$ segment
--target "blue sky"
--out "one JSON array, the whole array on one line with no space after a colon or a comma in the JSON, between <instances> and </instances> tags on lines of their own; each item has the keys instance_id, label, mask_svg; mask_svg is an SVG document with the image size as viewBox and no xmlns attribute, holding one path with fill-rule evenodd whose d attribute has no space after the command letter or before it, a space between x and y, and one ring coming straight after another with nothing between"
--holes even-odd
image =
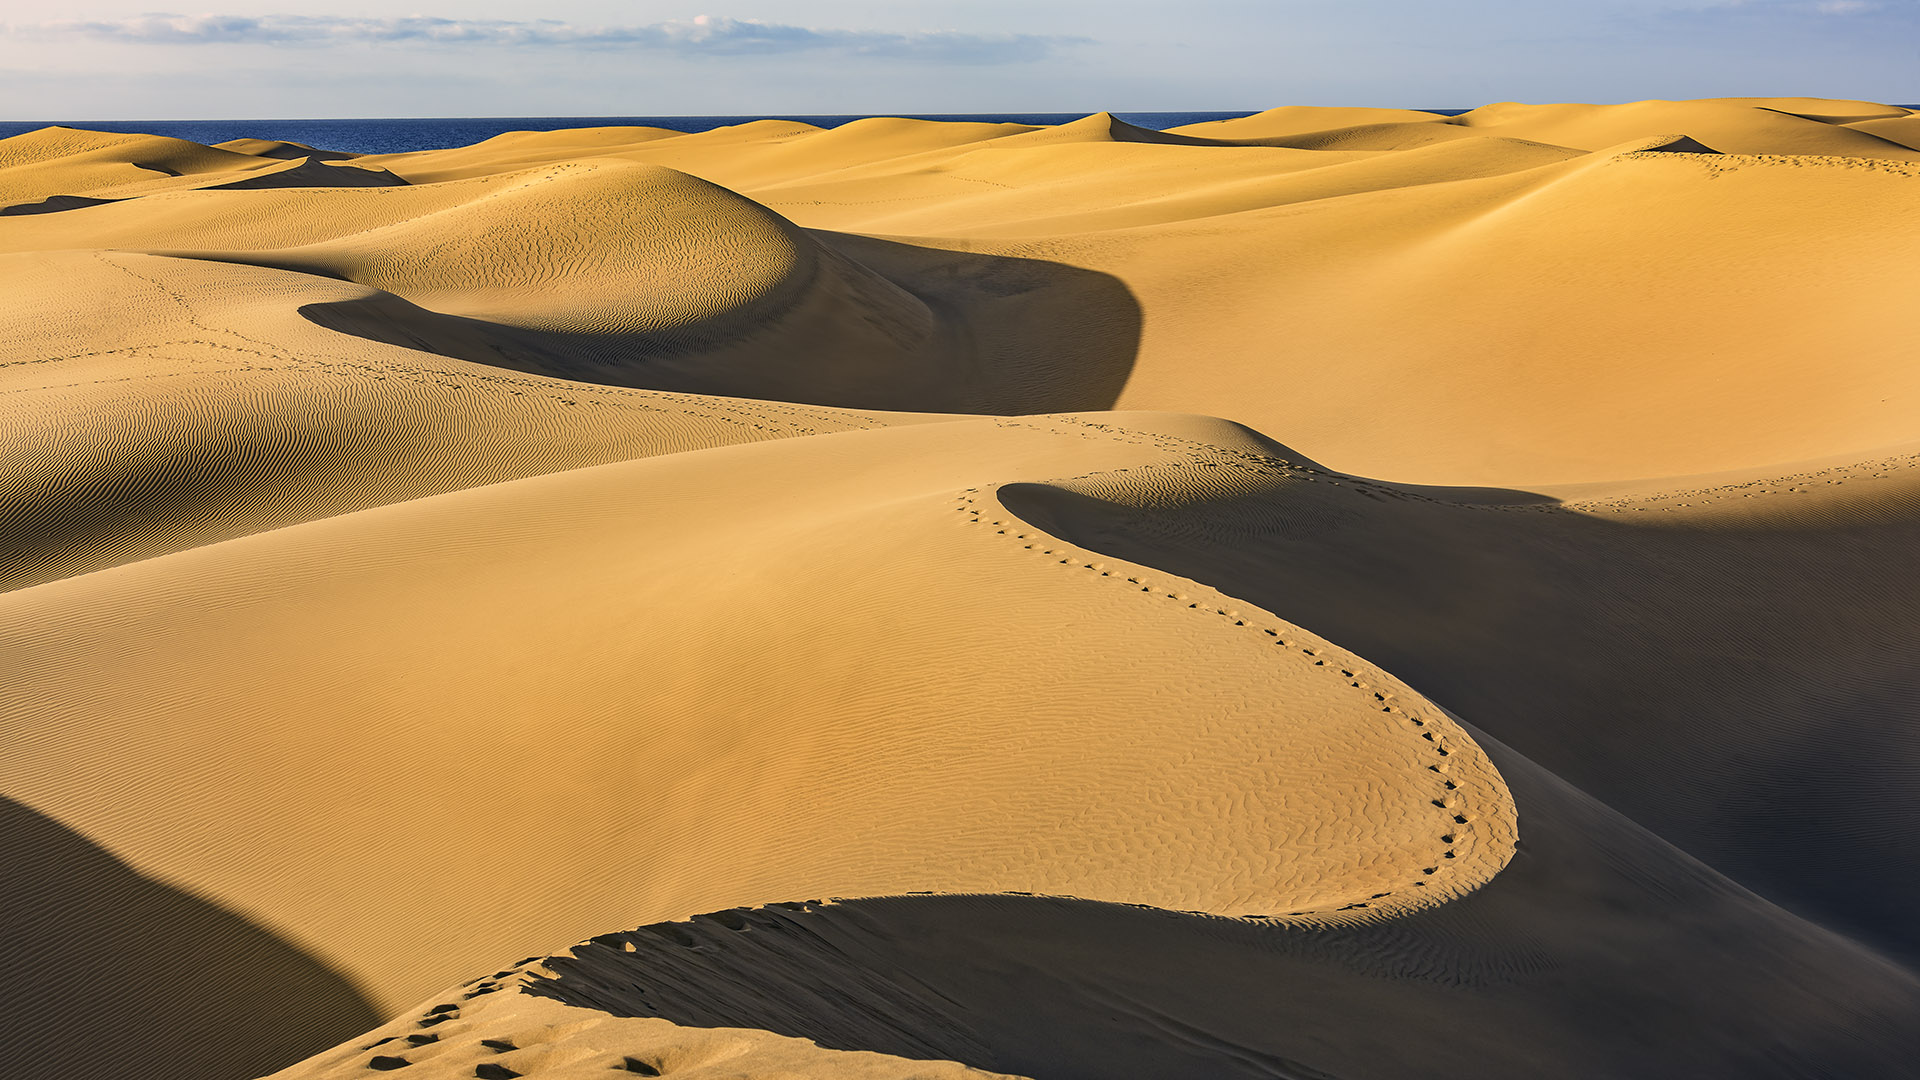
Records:
<instances>
[{"instance_id":1,"label":"blue sky","mask_svg":"<svg viewBox=\"0 0 1920 1080\"><path fill-rule=\"evenodd\" d=\"M367 0L202 0L215 6L155 11L164 0L12 0L0 23L0 119L169 119L259 117L1038 111L1259 109L1282 103L1468 107L1492 101L1621 101L1655 97L1797 95L1920 101L1920 0L1675 0L1419 2L1415 0L1189 0L1177 3L982 0L905 3L822 0L698 7L633 0L424 0L409 10Z\"/></svg>"}]
</instances>

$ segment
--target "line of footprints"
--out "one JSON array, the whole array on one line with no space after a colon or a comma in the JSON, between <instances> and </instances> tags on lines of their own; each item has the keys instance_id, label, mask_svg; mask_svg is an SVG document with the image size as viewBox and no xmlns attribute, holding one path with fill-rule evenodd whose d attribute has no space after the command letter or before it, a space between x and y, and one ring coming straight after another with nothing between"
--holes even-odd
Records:
<instances>
[{"instance_id":1,"label":"line of footprints","mask_svg":"<svg viewBox=\"0 0 1920 1080\"><path fill-rule=\"evenodd\" d=\"M460 1018L460 1004L443 1002L432 1007L415 1023L421 1030L410 1034L388 1036L362 1047L363 1051L385 1047L389 1052L374 1055L366 1063L366 1068L377 1071L392 1071L406 1068L416 1063L404 1054L441 1042L441 1034L431 1029ZM504 989L501 980L515 973L515 969L507 969L470 984L462 999L469 1000ZM499 1062L483 1062L475 1066L472 1075L480 1080L512 1080L525 1074ZM663 1072L658 1065L633 1057L626 1057L612 1066L613 1070L645 1076L662 1076ZM497 1054L505 1054L522 1048L509 1038L487 1038L479 1041L480 1046Z\"/></svg>"}]
</instances>

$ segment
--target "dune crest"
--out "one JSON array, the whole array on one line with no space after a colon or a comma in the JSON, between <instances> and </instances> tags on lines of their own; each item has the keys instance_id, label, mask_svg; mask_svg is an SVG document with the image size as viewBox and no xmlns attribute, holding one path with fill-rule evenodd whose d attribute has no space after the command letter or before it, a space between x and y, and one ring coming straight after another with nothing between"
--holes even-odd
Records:
<instances>
[{"instance_id":1,"label":"dune crest","mask_svg":"<svg viewBox=\"0 0 1920 1080\"><path fill-rule=\"evenodd\" d=\"M217 149L226 150L251 156L284 159L308 158L327 161L351 160L364 155L337 151L323 150L297 142L251 138L240 138L212 145Z\"/></svg>"},{"instance_id":2,"label":"dune crest","mask_svg":"<svg viewBox=\"0 0 1920 1080\"><path fill-rule=\"evenodd\" d=\"M1219 141L1144 128L1122 121L1105 111L1056 127L1044 128L1008 137L996 143L995 149L1014 149L1065 143L1135 143L1172 146L1201 146L1230 145Z\"/></svg>"},{"instance_id":3,"label":"dune crest","mask_svg":"<svg viewBox=\"0 0 1920 1080\"><path fill-rule=\"evenodd\" d=\"M1391 124L1429 124L1442 120L1442 115L1415 110L1380 108L1282 106L1237 119L1205 122L1172 129L1183 134L1217 139L1250 140L1281 138L1362 126L1375 126Z\"/></svg>"},{"instance_id":4,"label":"dune crest","mask_svg":"<svg viewBox=\"0 0 1920 1080\"><path fill-rule=\"evenodd\" d=\"M209 189L230 190L245 190L286 187L367 187L404 185L406 181L387 171L348 164L334 164L313 156L290 159L285 166L262 170L243 178L208 185Z\"/></svg>"},{"instance_id":5,"label":"dune crest","mask_svg":"<svg viewBox=\"0 0 1920 1080\"><path fill-rule=\"evenodd\" d=\"M1194 440L1192 423L1141 418L1125 427L1065 419L1005 427L967 420L674 455L547 476L347 515L6 595L9 649L38 691L13 703L11 716L40 714L82 682L96 687L88 715L20 744L5 773L10 788L145 868L290 930L396 1005L449 978L510 936L535 949L561 924L571 941L602 926L791 895L1023 891L1336 924L1420 908L1478 887L1511 857L1514 813L1498 777L1453 723L1404 684L1319 637L1201 586L1075 550L1009 518L977 479L1014 467L1179 488L1291 468L1237 447L1230 431ZM542 836L510 826L516 806L472 807L463 845L439 844L446 879L397 898L364 861L395 823L430 814L472 774L504 756L528 770L558 769L610 801L572 803L568 870ZM232 804L180 805L155 762L210 753L296 685L298 705L266 738L285 747L285 766L228 784ZM430 888L454 907L468 873L504 858L549 864L548 882L501 921L420 943L399 916ZM316 752L341 766L396 730L429 741L443 724L466 733L439 750L443 781L362 773L353 807L338 806ZM994 690L956 703L924 676L946 654L997 672ZM181 666L207 652L230 656L245 682L184 691ZM280 656L261 618L297 609L320 634L297 654ZM507 647L520 659L494 679L431 676L461 652L504 659ZM122 793L109 810L59 761L83 756ZM244 609L193 607L205 581L275 600ZM34 629L52 609L104 636L88 646ZM521 599L510 640L485 616L500 588ZM162 730L168 750L113 751L117 731ZM181 863L169 839L180 828L226 840ZM535 674L563 663L580 671L564 695ZM804 844L764 833L764 821L804 822ZM245 850L306 852L271 873ZM361 554L320 571L313 554L345 544ZM106 653L124 657L116 675L70 665ZM418 624L373 619L401 594ZM606 845L630 851L636 873L601 858ZM1163 685L1184 687L1176 700L1142 711ZM288 808L280 839L267 843L273 806ZM469 556L457 559L436 537L456 537ZM1060 619L1089 629L1061 638Z\"/></svg>"}]
</instances>

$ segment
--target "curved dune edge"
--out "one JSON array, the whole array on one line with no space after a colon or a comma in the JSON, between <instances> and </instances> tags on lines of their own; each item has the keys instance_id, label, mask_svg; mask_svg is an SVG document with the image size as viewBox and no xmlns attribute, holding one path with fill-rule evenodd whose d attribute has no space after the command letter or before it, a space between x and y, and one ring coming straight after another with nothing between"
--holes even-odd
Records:
<instances>
[{"instance_id":1,"label":"curved dune edge","mask_svg":"<svg viewBox=\"0 0 1920 1080\"><path fill-rule=\"evenodd\" d=\"M381 294L341 281L248 266L125 253L63 252L0 257L0 268L20 283L0 300L0 311L43 332L0 344L0 385L18 450L0 479L0 540L11 555L0 573L0 590L23 587L321 518L520 477L714 446L888 425L940 422L939 416L882 414L585 384L463 361L322 328L306 312L318 308L366 310Z\"/></svg>"},{"instance_id":2,"label":"curved dune edge","mask_svg":"<svg viewBox=\"0 0 1920 1080\"><path fill-rule=\"evenodd\" d=\"M594 937L559 955L527 960L434 996L381 1028L277 1074L284 1079L363 1076L370 1068L421 1068L425 1076L479 1075L486 1064L545 1079L612 1069L667 1074L710 1064L713 1040L730 1045L732 1076L840 1075L839 1068L984 1069L1039 1078L1126 1075L1160 1077L1527 1078L1573 1071L1582 1077L1897 1075L1920 1044L1904 1017L1920 1004L1920 983L1910 971L1758 899L1504 747L1490 744L1530 817L1529 841L1512 866L1479 891L1398 920L1320 927L1217 918L1060 898L1002 895L816 900L721 911ZM1662 1018L1627 1040L1591 1017L1645 1009ZM779 1061L757 1055L771 1046L811 1053ZM839 1059L831 1051L869 1051L893 1057Z\"/></svg>"},{"instance_id":3,"label":"curved dune edge","mask_svg":"<svg viewBox=\"0 0 1920 1080\"><path fill-rule=\"evenodd\" d=\"M1917 160L1911 148L1879 133L1874 125L1901 124L1913 114L1904 108L1853 101L1748 98L1678 101L1654 100L1617 104L1495 103L1451 117L1408 110L1284 107L1240 119L1190 125L1175 130L1189 135L1299 145L1293 140L1312 139L1339 144L1364 133L1385 146L1394 132L1403 144L1430 139L1456 139L1491 134L1594 152L1664 126L1717 146L1724 140L1728 152L1746 154L1771 153L1873 157L1895 160Z\"/></svg>"},{"instance_id":4,"label":"curved dune edge","mask_svg":"<svg viewBox=\"0 0 1920 1080\"><path fill-rule=\"evenodd\" d=\"M292 153L290 159L278 153L258 154L225 146L213 147L166 137L104 133L55 126L0 141L0 216L51 212L188 190L299 187L403 186L407 181L382 169L335 163L355 157L287 144L273 144Z\"/></svg>"},{"instance_id":5,"label":"curved dune edge","mask_svg":"<svg viewBox=\"0 0 1920 1080\"><path fill-rule=\"evenodd\" d=\"M1091 550L1223 585L1358 649L1563 777L1775 902L1911 962L1915 931L1888 882L1915 880L1903 853L1920 817L1908 783L1916 759L1910 733L1915 677L1901 644L1920 609L1920 592L1904 572L1920 530L1920 455L1811 461L1786 472L1750 471L1647 485L1608 485L1542 495L1425 489L1323 473L1228 497L1140 497L1137 492L1083 483L1020 486L1002 494L1021 514ZM1821 626L1819 650L1781 627Z\"/></svg>"},{"instance_id":6,"label":"curved dune edge","mask_svg":"<svg viewBox=\"0 0 1920 1080\"><path fill-rule=\"evenodd\" d=\"M1512 795L1476 743L1446 712L1376 665L1272 614L1192 580L1082 549L1014 513L993 491L969 489L958 494L954 508L966 523L1034 561L1084 572L1089 582L1218 622L1218 626L1281 652L1294 662L1350 689L1362 708L1402 733L1415 749L1420 770L1429 773L1430 804L1441 811L1432 862L1395 881L1376 881L1380 891L1315 909L1284 911L1219 910L1186 912L1253 919L1302 919L1313 925L1391 918L1468 893L1489 881L1507 865L1519 837ZM1293 464L1231 449L1214 460L1197 462L1202 467L1271 476L1291 473ZM1084 474L1071 479L1071 484L1128 486L1155 465ZM1179 462L1161 466L1191 472L1194 462ZM1170 442L1186 442L1175 435L1161 435Z\"/></svg>"},{"instance_id":7,"label":"curved dune edge","mask_svg":"<svg viewBox=\"0 0 1920 1080\"><path fill-rule=\"evenodd\" d=\"M361 228L302 247L195 252L196 257L279 267L355 281L447 313L470 315L530 329L607 333L689 333L718 320L771 321L785 314L817 272L811 246L796 227L763 206L701 179L667 168L613 160L562 164L495 177L456 201L431 188L422 189L422 210L376 228Z\"/></svg>"},{"instance_id":8,"label":"curved dune edge","mask_svg":"<svg viewBox=\"0 0 1920 1080\"><path fill-rule=\"evenodd\" d=\"M1126 426L1053 418L932 424L670 455L522 480L326 519L0 596L0 627L27 690L0 709L12 746L0 776L21 797L149 874L207 896L295 940L388 1002L404 1001L512 940L532 945L699 910L806 895L1029 892L1340 925L1394 917L1477 889L1512 857L1514 808L1499 775L1458 728L1402 682L1315 636L1212 590L1011 528L955 480L1016 468L1037 478L1121 469L1189 484L1253 469L1230 426L1194 418L1130 417ZM497 877L514 866L514 900L489 919L420 937L422 913L461 908L474 876ZM434 835L430 873L404 836L452 804L465 809ZM538 786L521 799L481 799L504 760ZM209 787L179 778L236 758L261 763ZM964 694L926 678L960 657Z\"/></svg>"},{"instance_id":9,"label":"curved dune edge","mask_svg":"<svg viewBox=\"0 0 1920 1080\"><path fill-rule=\"evenodd\" d=\"M273 1074L271 1080L361 1080L370 1073L406 1069L406 1077L560 1078L616 1075L668 1076L690 1080L737 1080L760 1077L828 1077L852 1080L986 1080L1011 1074L987 1072L956 1062L823 1047L811 1040L754 1029L678 1025L663 1019L618 1016L524 993L545 969L534 958L434 996L386 1025Z\"/></svg>"}]
</instances>

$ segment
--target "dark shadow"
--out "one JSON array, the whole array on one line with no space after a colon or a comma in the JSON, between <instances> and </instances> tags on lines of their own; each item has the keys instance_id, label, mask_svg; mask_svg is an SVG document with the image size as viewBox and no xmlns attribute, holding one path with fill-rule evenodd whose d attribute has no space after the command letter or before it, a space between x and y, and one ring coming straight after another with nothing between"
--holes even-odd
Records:
<instances>
[{"instance_id":1,"label":"dark shadow","mask_svg":"<svg viewBox=\"0 0 1920 1080\"><path fill-rule=\"evenodd\" d=\"M215 148L256 157L286 160L309 158L316 161L350 160L362 156L354 153L325 150L290 141L242 138L211 144Z\"/></svg>"},{"instance_id":2,"label":"dark shadow","mask_svg":"<svg viewBox=\"0 0 1920 1080\"><path fill-rule=\"evenodd\" d=\"M102 199L73 195L54 195L35 203L24 203L0 207L0 216L18 216L54 213L112 203L121 200Z\"/></svg>"},{"instance_id":3,"label":"dark shadow","mask_svg":"<svg viewBox=\"0 0 1920 1080\"><path fill-rule=\"evenodd\" d=\"M1768 905L1499 744L1483 740L1520 806L1521 846L1511 865L1474 893L1398 918L1334 925L1227 919L1061 897L924 895L741 908L599 937L545 963L554 976L532 981L526 992L619 1016L659 1017L684 1026L758 1028L836 1048L951 1061L1046 1080L1275 1080L1326 1080L1331 1077L1633 1078L1889 1078L1903 1075L1920 1049L1920 981L1869 951Z\"/></svg>"},{"instance_id":4,"label":"dark shadow","mask_svg":"<svg viewBox=\"0 0 1920 1080\"><path fill-rule=\"evenodd\" d=\"M270 172L253 174L233 181L211 185L197 190L262 190L304 187L333 188L409 186L405 179L389 171L345 165L329 165L310 157L298 165Z\"/></svg>"},{"instance_id":5,"label":"dark shadow","mask_svg":"<svg viewBox=\"0 0 1920 1080\"><path fill-rule=\"evenodd\" d=\"M0 951L10 970L0 986L0 1071L12 1080L106 1080L135 1076L189 1080L245 1080L278 1070L377 1025L383 1018L342 975L238 915L141 875L70 828L14 800L0 797Z\"/></svg>"},{"instance_id":6,"label":"dark shadow","mask_svg":"<svg viewBox=\"0 0 1920 1080\"><path fill-rule=\"evenodd\" d=\"M1726 875L1787 908L1911 963L1920 961L1920 926L1910 910L1920 879L1920 668L1913 645L1920 637L1920 507L1868 481L1852 502L1832 478L1801 482L1797 496L1750 484L1722 496L1736 510L1691 520L1680 510L1696 493L1643 505L1569 507L1517 493L1510 500L1375 483L1337 474L1274 480L1264 491L1229 499L1134 506L1047 484L1009 485L998 492L1007 509L1040 529L1088 549L1193 579L1249 601L1378 663L1436 701Z\"/></svg>"},{"instance_id":7,"label":"dark shadow","mask_svg":"<svg viewBox=\"0 0 1920 1080\"><path fill-rule=\"evenodd\" d=\"M321 164L317 157L296 166L258 175L249 175L236 180L187 190L257 190L307 187L342 188L408 186L405 179L385 170ZM0 216L18 216L54 213L108 204L125 200L63 194L50 196L38 202L17 204L0 207ZM165 172L171 177L181 174L152 165L141 165L146 169Z\"/></svg>"},{"instance_id":8,"label":"dark shadow","mask_svg":"<svg viewBox=\"0 0 1920 1080\"><path fill-rule=\"evenodd\" d=\"M1117 401L1137 357L1143 315L1130 290L1116 277L1043 260L936 250L885 240L809 232L823 249L817 271L771 310L653 333L571 333L535 330L427 310L390 293L353 301L305 305L299 313L318 326L377 342L510 370L599 384L851 408L1009 415L1107 409ZM248 260L274 266L269 254Z\"/></svg>"}]
</instances>

